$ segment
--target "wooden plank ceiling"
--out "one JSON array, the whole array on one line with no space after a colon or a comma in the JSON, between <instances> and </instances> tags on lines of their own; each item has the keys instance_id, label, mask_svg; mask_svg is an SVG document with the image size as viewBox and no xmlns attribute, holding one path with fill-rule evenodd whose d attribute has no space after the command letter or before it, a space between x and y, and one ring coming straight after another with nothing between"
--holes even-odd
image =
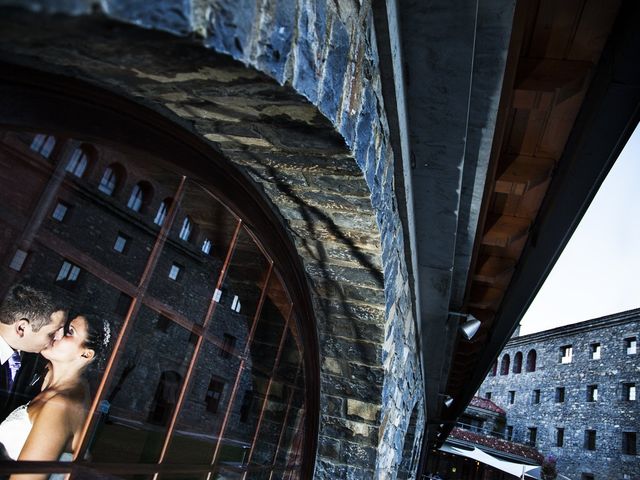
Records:
<instances>
[{"instance_id":1,"label":"wooden plank ceiling","mask_svg":"<svg viewBox=\"0 0 640 480\"><path fill-rule=\"evenodd\" d=\"M458 341L455 349L446 392L455 398L468 382L475 363L491 332L494 318L515 270L570 133L590 82L590 75L598 61L610 33L620 5L620 1L582 0L526 0L519 5L514 28L511 50L516 60L507 66L503 91L502 122L498 121L491 162L493 173L487 181L479 237L476 242L467 302L468 311L482 321L482 326L473 342Z\"/></svg>"}]
</instances>

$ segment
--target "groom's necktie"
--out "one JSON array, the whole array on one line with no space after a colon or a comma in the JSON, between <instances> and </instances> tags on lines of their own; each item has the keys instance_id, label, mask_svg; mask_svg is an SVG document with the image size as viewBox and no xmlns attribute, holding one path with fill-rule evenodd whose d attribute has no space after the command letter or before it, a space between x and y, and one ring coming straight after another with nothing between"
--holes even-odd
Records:
<instances>
[{"instance_id":1,"label":"groom's necktie","mask_svg":"<svg viewBox=\"0 0 640 480\"><path fill-rule=\"evenodd\" d=\"M7 362L9 367L9 375L8 382L9 390L11 391L18 371L21 365L21 359L19 351L14 351L14 352Z\"/></svg>"}]
</instances>

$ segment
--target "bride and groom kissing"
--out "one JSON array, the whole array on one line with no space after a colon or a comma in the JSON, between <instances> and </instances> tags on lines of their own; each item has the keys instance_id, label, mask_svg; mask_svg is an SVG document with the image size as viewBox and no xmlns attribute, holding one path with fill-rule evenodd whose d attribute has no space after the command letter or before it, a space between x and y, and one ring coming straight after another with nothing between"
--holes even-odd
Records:
<instances>
[{"instance_id":1,"label":"bride and groom kissing","mask_svg":"<svg viewBox=\"0 0 640 480\"><path fill-rule=\"evenodd\" d=\"M89 386L84 374L90 364L105 353L111 336L108 322L86 314L68 315L66 309L58 307L47 293L26 285L14 285L0 305L0 445L0 460L70 460L79 447L80 437L90 400ZM20 480L46 478L46 474L34 475L19 475Z\"/></svg>"}]
</instances>

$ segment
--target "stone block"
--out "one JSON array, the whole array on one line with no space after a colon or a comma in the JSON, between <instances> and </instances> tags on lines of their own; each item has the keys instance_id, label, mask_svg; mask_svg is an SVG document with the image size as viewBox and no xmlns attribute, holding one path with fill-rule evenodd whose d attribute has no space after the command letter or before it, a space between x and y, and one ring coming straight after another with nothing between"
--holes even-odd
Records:
<instances>
[{"instance_id":1,"label":"stone block","mask_svg":"<svg viewBox=\"0 0 640 480\"><path fill-rule=\"evenodd\" d=\"M380 410L380 405L376 403L368 403L353 399L347 399L347 415L351 416L358 417L363 420L374 422L378 417Z\"/></svg>"},{"instance_id":2,"label":"stone block","mask_svg":"<svg viewBox=\"0 0 640 480\"><path fill-rule=\"evenodd\" d=\"M335 123L338 116L338 108L340 107L343 94L345 76L349 59L350 42L349 35L345 27L338 18L334 18L331 24L331 33L327 51L327 55L323 70L321 90L322 93L318 107L331 121Z\"/></svg>"}]
</instances>

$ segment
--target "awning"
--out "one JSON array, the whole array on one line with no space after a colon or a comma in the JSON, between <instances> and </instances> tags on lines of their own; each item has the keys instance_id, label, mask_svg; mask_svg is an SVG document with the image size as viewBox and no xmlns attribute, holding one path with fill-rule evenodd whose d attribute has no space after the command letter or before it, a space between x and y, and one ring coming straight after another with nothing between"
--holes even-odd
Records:
<instances>
[{"instance_id":1,"label":"awning","mask_svg":"<svg viewBox=\"0 0 640 480\"><path fill-rule=\"evenodd\" d=\"M529 465L506 461L497 458L484 452L476 447L472 450L468 450L446 445L444 445L439 449L444 452L466 457L480 462L514 476L521 477L524 473L526 478L540 479L539 472L539 467L535 465Z\"/></svg>"}]
</instances>

